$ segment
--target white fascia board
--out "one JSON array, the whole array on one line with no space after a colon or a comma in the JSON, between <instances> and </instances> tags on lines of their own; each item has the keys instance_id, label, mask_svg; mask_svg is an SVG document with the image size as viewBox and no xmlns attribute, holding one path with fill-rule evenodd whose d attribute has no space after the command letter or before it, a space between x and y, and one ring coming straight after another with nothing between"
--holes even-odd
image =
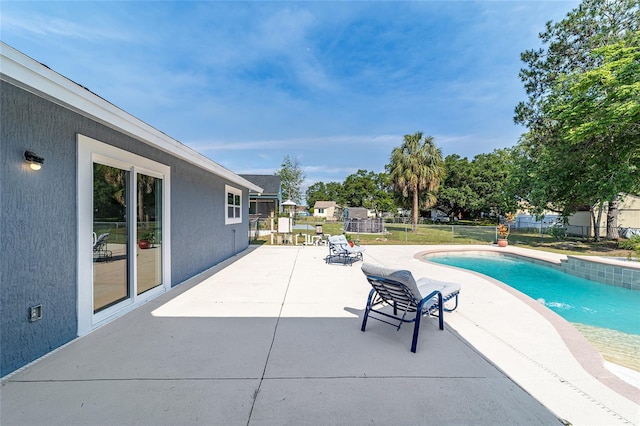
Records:
<instances>
[{"instance_id":1,"label":"white fascia board","mask_svg":"<svg viewBox=\"0 0 640 426\"><path fill-rule=\"evenodd\" d=\"M262 193L263 189L185 145L129 114L85 88L16 50L0 41L0 78L6 81L107 126L127 134L143 142L248 189L257 192Z\"/></svg>"}]
</instances>

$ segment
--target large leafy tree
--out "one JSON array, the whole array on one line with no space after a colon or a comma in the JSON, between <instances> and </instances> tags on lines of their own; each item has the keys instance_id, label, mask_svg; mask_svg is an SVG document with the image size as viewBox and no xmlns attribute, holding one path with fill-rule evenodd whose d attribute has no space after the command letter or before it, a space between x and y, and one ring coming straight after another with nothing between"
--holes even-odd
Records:
<instances>
[{"instance_id":1,"label":"large leafy tree","mask_svg":"<svg viewBox=\"0 0 640 426\"><path fill-rule=\"evenodd\" d=\"M423 137L423 132L417 132L411 135L405 135L403 144L393 149L390 160L390 164L387 166L395 191L402 193L403 198L412 197L412 229L416 231L419 211L419 200L422 192L426 199L426 208L436 203L435 193L444 177L445 171L441 150L435 145L433 137L429 136Z\"/></svg>"},{"instance_id":2,"label":"large leafy tree","mask_svg":"<svg viewBox=\"0 0 640 426\"><path fill-rule=\"evenodd\" d=\"M375 175L376 191L372 198L372 204L371 208L378 214L385 212L392 212L396 207L393 196L393 187L390 175L383 172Z\"/></svg>"},{"instance_id":3,"label":"large leafy tree","mask_svg":"<svg viewBox=\"0 0 640 426\"><path fill-rule=\"evenodd\" d=\"M307 205L311 208L315 205L316 201L334 201L340 204L344 204L342 194L343 192L341 183L337 182L331 182L325 183L320 181L310 185L306 191L306 197Z\"/></svg>"},{"instance_id":4,"label":"large leafy tree","mask_svg":"<svg viewBox=\"0 0 640 426\"><path fill-rule=\"evenodd\" d=\"M581 168L586 176L596 177L590 182L595 194L608 201L607 218L607 238L618 239L617 214L619 194L639 190L640 183L640 30L633 36L613 45L593 50L593 56L599 65L589 71L571 73L559 78L549 102L549 114L556 122L564 136L563 141L572 151L607 152L608 156L582 156Z\"/></svg>"},{"instance_id":5,"label":"large leafy tree","mask_svg":"<svg viewBox=\"0 0 640 426\"><path fill-rule=\"evenodd\" d=\"M342 186L342 198L347 206L358 207L362 207L379 212L388 211L393 208L393 201L390 188L391 187L389 177L386 173L381 173L377 174L372 171L358 170L358 172L347 176Z\"/></svg>"},{"instance_id":6,"label":"large leafy tree","mask_svg":"<svg viewBox=\"0 0 640 426\"><path fill-rule=\"evenodd\" d=\"M502 149L497 149L492 152L487 154L480 154L474 157L471 166L470 185L477 198L471 206L477 217L482 212L504 215L508 212L513 212L517 207L516 199L508 189L508 181L510 174L511 154L510 150Z\"/></svg>"},{"instance_id":7,"label":"large leafy tree","mask_svg":"<svg viewBox=\"0 0 640 426\"><path fill-rule=\"evenodd\" d=\"M526 126L528 131L521 139L516 149L514 183L521 197L540 209L555 209L567 216L586 204L592 210L607 203L614 206L619 194L633 191L637 186L637 155L638 150L637 107L638 98L637 77L637 35L640 25L640 7L637 0L585 0L559 23L549 23L540 37L547 48L527 51L521 55L526 66L520 74L529 98L517 106L515 121Z\"/></svg>"},{"instance_id":8,"label":"large leafy tree","mask_svg":"<svg viewBox=\"0 0 640 426\"><path fill-rule=\"evenodd\" d=\"M127 171L96 163L94 165L94 204L96 217L102 220L107 220L119 217L123 217L126 207Z\"/></svg>"},{"instance_id":9,"label":"large leafy tree","mask_svg":"<svg viewBox=\"0 0 640 426\"><path fill-rule=\"evenodd\" d=\"M482 212L500 214L515 210L516 206L515 198L511 196L507 186L510 169L510 152L506 150L496 150L488 154L479 154L470 161L455 154L445 157L446 176L438 192L438 207L456 216L471 217L479 217Z\"/></svg>"},{"instance_id":10,"label":"large leafy tree","mask_svg":"<svg viewBox=\"0 0 640 426\"><path fill-rule=\"evenodd\" d=\"M468 177L471 173L471 165L466 157L463 158L456 154L446 156L444 160L444 165L446 172L444 180L438 192L438 207L445 211L456 216L470 217L471 213L469 208L476 196L469 184Z\"/></svg>"},{"instance_id":11,"label":"large leafy tree","mask_svg":"<svg viewBox=\"0 0 640 426\"><path fill-rule=\"evenodd\" d=\"M288 155L286 155L281 165L281 167L275 174L281 177L282 191L282 195L285 200L290 199L300 205L302 197L302 184L305 178L305 176L298 158L291 159Z\"/></svg>"},{"instance_id":12,"label":"large leafy tree","mask_svg":"<svg viewBox=\"0 0 640 426\"><path fill-rule=\"evenodd\" d=\"M369 208L371 204L370 198L376 191L375 174L362 169L357 171L357 173L347 176L342 186L343 190L343 198L346 202L346 206L357 207L362 207Z\"/></svg>"}]
</instances>

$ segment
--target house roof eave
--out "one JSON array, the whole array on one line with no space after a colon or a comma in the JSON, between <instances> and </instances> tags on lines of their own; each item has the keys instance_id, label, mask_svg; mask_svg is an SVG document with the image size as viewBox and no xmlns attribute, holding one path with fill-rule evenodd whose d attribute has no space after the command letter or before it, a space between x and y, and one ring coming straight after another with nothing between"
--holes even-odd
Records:
<instances>
[{"instance_id":1,"label":"house roof eave","mask_svg":"<svg viewBox=\"0 0 640 426\"><path fill-rule=\"evenodd\" d=\"M133 137L145 143L219 176L233 183L259 193L263 191L261 187L240 176L169 136L119 108L87 89L16 50L3 42L0 42L0 56L1 60L0 79L37 95L86 117Z\"/></svg>"}]
</instances>

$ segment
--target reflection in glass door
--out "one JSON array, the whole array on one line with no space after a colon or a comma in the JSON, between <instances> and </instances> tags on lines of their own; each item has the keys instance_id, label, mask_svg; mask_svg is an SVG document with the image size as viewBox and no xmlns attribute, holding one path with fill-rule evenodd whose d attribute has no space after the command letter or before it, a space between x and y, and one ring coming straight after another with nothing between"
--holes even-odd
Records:
<instances>
[{"instance_id":1,"label":"reflection in glass door","mask_svg":"<svg viewBox=\"0 0 640 426\"><path fill-rule=\"evenodd\" d=\"M137 294L139 295L162 284L162 179L142 174L137 174L137 213L136 218L138 243L136 248L137 254L136 258L137 264Z\"/></svg>"},{"instance_id":2,"label":"reflection in glass door","mask_svg":"<svg viewBox=\"0 0 640 426\"><path fill-rule=\"evenodd\" d=\"M129 277L127 215L127 190L130 172L98 163L93 163L93 309L95 313L111 306L129 297Z\"/></svg>"}]
</instances>

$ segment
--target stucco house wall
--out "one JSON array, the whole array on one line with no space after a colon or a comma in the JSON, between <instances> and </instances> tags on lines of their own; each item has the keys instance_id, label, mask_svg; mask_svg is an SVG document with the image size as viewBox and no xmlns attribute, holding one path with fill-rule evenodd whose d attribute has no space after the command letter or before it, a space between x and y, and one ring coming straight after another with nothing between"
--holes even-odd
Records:
<instances>
[{"instance_id":1,"label":"stucco house wall","mask_svg":"<svg viewBox=\"0 0 640 426\"><path fill-rule=\"evenodd\" d=\"M618 220L618 225L622 227L629 228L633 228L640 229L640 196L634 195L627 195L622 201L619 206L620 212Z\"/></svg>"},{"instance_id":2,"label":"stucco house wall","mask_svg":"<svg viewBox=\"0 0 640 426\"><path fill-rule=\"evenodd\" d=\"M587 228L591 227L591 216L589 211L579 211L568 217L569 225L577 226L581 226Z\"/></svg>"},{"instance_id":3,"label":"stucco house wall","mask_svg":"<svg viewBox=\"0 0 640 426\"><path fill-rule=\"evenodd\" d=\"M618 227L640 229L640 196L630 194L622 198L619 205L618 222ZM579 211L569 217L569 225L579 228L584 230L582 235L589 236L594 236L593 227L591 221L591 215L589 211ZM606 231L606 218L607 210L606 206L601 216L600 231L601 236L605 235ZM596 209L595 214L598 215L598 209Z\"/></svg>"},{"instance_id":4,"label":"stucco house wall","mask_svg":"<svg viewBox=\"0 0 640 426\"><path fill-rule=\"evenodd\" d=\"M31 88L31 82L17 80L15 75L6 75L4 63L0 81L0 244L0 377L7 374L77 337L79 316L79 267L78 244L88 235L78 235L78 157L78 136L82 135L167 166L171 169L170 190L170 282L165 284L166 289L175 286L243 250L248 247L248 190L261 191L258 187L230 172L222 176L211 171L211 161L186 149L184 156L174 155L154 142L129 134L116 124L99 120ZM225 224L226 184L242 191L242 217L239 223ZM23 157L25 150L33 150L45 159L42 169L36 172L30 169ZM34 69L38 65L2 44L3 62L5 51ZM42 319L30 323L28 316L29 307L42 304ZM37 70L47 78L57 78L51 70ZM116 116L128 118L127 114L118 109ZM90 93L82 96L98 98ZM143 130L154 134L153 128Z\"/></svg>"}]
</instances>

